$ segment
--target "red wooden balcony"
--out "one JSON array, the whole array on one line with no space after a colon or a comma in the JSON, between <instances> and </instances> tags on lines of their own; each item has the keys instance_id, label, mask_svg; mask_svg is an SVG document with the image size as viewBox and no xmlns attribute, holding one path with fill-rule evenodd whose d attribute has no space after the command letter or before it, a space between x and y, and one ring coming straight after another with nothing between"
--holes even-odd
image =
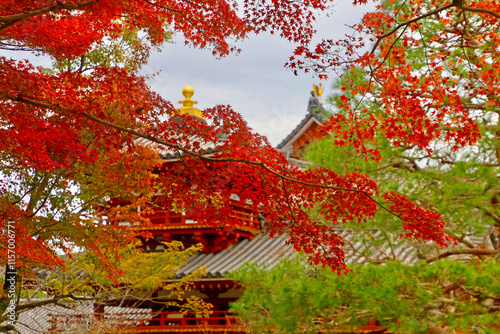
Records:
<instances>
[{"instance_id":1,"label":"red wooden balcony","mask_svg":"<svg viewBox=\"0 0 500 334\"><path fill-rule=\"evenodd\" d=\"M212 228L215 226L207 224L198 223L184 213L171 211L167 208L155 207L152 212L150 211L142 213L140 208L136 209L143 218L147 218L151 223L147 225L132 224L126 221L112 221L111 224L115 226L132 226L133 229L138 230L182 230L189 229ZM236 224L231 225L232 229L257 233L260 229L260 225L257 216L258 214L240 205L235 202L230 217L236 220ZM128 204L126 203L121 203L115 200L113 204L119 206Z\"/></svg>"},{"instance_id":2,"label":"red wooden balcony","mask_svg":"<svg viewBox=\"0 0 500 334\"><path fill-rule=\"evenodd\" d=\"M229 217L233 219L230 225L225 226L216 220L210 223L198 222L193 219L187 214L180 212L169 210L170 206L160 197L153 198L149 204L150 209L141 211L141 207L133 208L127 207L131 204L116 198L109 202L109 208L124 207L131 212L138 214L141 218L145 218L150 223L133 223L126 221L111 220L111 225L124 227L127 226L136 231L148 231L153 237L143 241L143 246L146 251L160 251L164 248L161 242L181 241L187 247L200 243L204 246L203 251L209 253L214 253L225 249L243 238L251 239L260 232L260 225L257 212L251 212L250 207L235 200L232 201ZM104 217L106 210L101 209Z\"/></svg>"},{"instance_id":3,"label":"red wooden balcony","mask_svg":"<svg viewBox=\"0 0 500 334\"><path fill-rule=\"evenodd\" d=\"M147 314L150 318L141 320L140 324L133 327L123 329L122 333L218 333L237 334L246 333L243 326L239 323L238 318L234 316L228 311L215 311L208 317L203 317L199 315L191 314L183 314L179 312L152 312ZM122 323L130 323L137 322L137 317L145 317L144 313L128 313L124 314L113 314L113 317L119 317Z\"/></svg>"},{"instance_id":4,"label":"red wooden balcony","mask_svg":"<svg viewBox=\"0 0 500 334\"><path fill-rule=\"evenodd\" d=\"M198 222L192 219L187 214L172 211L158 206L151 210L141 213L139 207L137 211L142 217L149 220L149 224L132 224L126 221L115 221L110 224L117 226L128 226L132 229L138 231L147 231L151 233L153 237L152 239L144 240L144 249L148 251L160 251L164 248L161 242L182 241L186 247L199 243L203 244L204 247L203 252L214 253L225 249L230 245L235 243L242 238L253 239L254 236L260 232L260 224L257 217L258 214L235 202L232 206L232 210L229 217L235 220L230 226L219 226L215 220L212 224Z\"/></svg>"},{"instance_id":5,"label":"red wooden balcony","mask_svg":"<svg viewBox=\"0 0 500 334\"><path fill-rule=\"evenodd\" d=\"M140 226L134 227L134 229L145 230L162 230L185 229L192 229L208 227L213 227L210 225L202 224L190 219L190 217L183 214L163 209L155 209L153 214L145 214L144 217L149 219L151 225L147 226ZM235 207L231 213L230 217L237 220L237 224L233 225L235 229L251 231L260 231L260 226L256 214L242 208Z\"/></svg>"}]
</instances>

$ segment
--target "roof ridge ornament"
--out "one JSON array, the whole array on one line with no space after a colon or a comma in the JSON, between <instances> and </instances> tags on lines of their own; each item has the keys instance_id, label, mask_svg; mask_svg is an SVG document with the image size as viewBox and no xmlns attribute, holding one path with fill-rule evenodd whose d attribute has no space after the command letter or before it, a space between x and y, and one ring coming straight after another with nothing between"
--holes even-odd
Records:
<instances>
[{"instance_id":1,"label":"roof ridge ornament","mask_svg":"<svg viewBox=\"0 0 500 334\"><path fill-rule=\"evenodd\" d=\"M181 101L178 102L182 104L182 105L183 106L178 109L181 115L182 114L186 114L194 116L199 118L203 120L205 120L205 118L201 110L197 109L198 108L193 107L193 105L198 103L198 102L191 99L194 93L194 89L190 85L186 85L182 90L182 94L184 95L185 99Z\"/></svg>"},{"instance_id":2,"label":"roof ridge ornament","mask_svg":"<svg viewBox=\"0 0 500 334\"><path fill-rule=\"evenodd\" d=\"M324 89L322 84L317 85L313 84L313 90L311 91L311 95L309 99L308 106L307 111L308 109L308 113L315 113L319 107L322 109L322 105L321 96L323 92L323 88Z\"/></svg>"},{"instance_id":3,"label":"roof ridge ornament","mask_svg":"<svg viewBox=\"0 0 500 334\"><path fill-rule=\"evenodd\" d=\"M313 84L313 92L315 93L319 100L319 103L322 104L322 94L324 90L323 84L321 82L319 85Z\"/></svg>"}]
</instances>

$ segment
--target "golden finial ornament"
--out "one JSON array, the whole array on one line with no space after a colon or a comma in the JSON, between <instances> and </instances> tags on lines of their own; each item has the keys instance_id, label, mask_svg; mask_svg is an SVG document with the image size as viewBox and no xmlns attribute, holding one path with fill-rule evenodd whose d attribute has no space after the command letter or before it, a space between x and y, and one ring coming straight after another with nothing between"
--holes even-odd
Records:
<instances>
[{"instance_id":1,"label":"golden finial ornament","mask_svg":"<svg viewBox=\"0 0 500 334\"><path fill-rule=\"evenodd\" d=\"M317 97L319 98L319 99L321 103L321 98L324 88L322 84L320 83L319 85L313 84L313 90Z\"/></svg>"},{"instance_id":2,"label":"golden finial ornament","mask_svg":"<svg viewBox=\"0 0 500 334\"><path fill-rule=\"evenodd\" d=\"M193 105L198 103L198 102L191 99L194 93L194 89L190 85L186 85L182 90L182 94L184 95L185 99L181 101L178 102L182 104L182 105L183 106L178 109L181 114L188 114L194 116L195 116L201 119L206 119L203 115L202 111L194 107L193 106Z\"/></svg>"}]
</instances>

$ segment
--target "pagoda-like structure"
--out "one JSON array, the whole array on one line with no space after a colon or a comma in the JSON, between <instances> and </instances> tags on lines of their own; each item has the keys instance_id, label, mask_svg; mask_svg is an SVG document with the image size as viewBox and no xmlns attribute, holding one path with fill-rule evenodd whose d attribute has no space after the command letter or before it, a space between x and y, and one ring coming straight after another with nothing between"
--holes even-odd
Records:
<instances>
[{"instance_id":1,"label":"pagoda-like structure","mask_svg":"<svg viewBox=\"0 0 500 334\"><path fill-rule=\"evenodd\" d=\"M196 222L186 213L173 210L161 195L156 195L149 201L153 210L141 215L150 221L150 225L144 226L132 226L132 230L149 232L153 237L142 241L145 251L163 251L163 242L181 241L187 247L201 243L205 253L216 253L225 249L230 245L244 238L251 240L254 236L260 232L260 227L257 214L252 212L248 206L239 202L236 195L231 204L233 208L230 216L238 222L233 225L231 230L224 230L213 224L204 224ZM191 99L195 89L188 85L182 91L185 99L178 102L183 105L178 109L181 114L186 114L204 120L202 112L193 106L196 102ZM163 165L157 170L158 174L169 165L181 163L175 155L169 154L159 154L163 159ZM113 206L129 204L118 199L114 199L110 204ZM116 225L128 225L128 222L112 222ZM215 151L215 147L206 147L208 153Z\"/></svg>"},{"instance_id":2,"label":"pagoda-like structure","mask_svg":"<svg viewBox=\"0 0 500 334\"><path fill-rule=\"evenodd\" d=\"M206 276L194 282L194 290L192 294L213 305L212 313L209 318L196 314L183 314L175 307L165 306L175 300L160 288L149 295L147 301L138 305L137 300L131 299L130 304L137 309L137 313L122 314L122 322L129 323L135 319L144 318L138 325L123 330L128 333L245 333L229 312L229 303L241 296L242 292L234 281L224 277L227 272L246 262L244 258L232 258L234 246L238 244L240 254L252 255L243 245L254 245L254 251L260 250L259 242L251 243L255 236L259 234L261 229L257 213L253 212L248 205L240 202L236 194L231 201L232 211L230 215L237 222L228 229L219 228L216 222L209 224L197 222L186 213L174 210L161 194L152 197L149 202L150 209L140 215L149 220L149 224L130 226L129 222L115 221L111 224L118 226L126 226L138 232L147 232L151 237L142 240L143 250L154 252L164 250L163 242L181 241L186 248L199 243L203 245L203 251L190 259L177 275L179 279L202 267L207 267ZM178 102L183 105L177 110L182 114L186 114L204 120L203 113L193 105L197 103L191 99L194 93L192 86L185 86L182 91L185 98ZM159 173L175 164L182 163L178 157L168 152L159 152L164 164L155 171ZM120 199L113 199L108 204L113 207L131 204ZM106 309L114 305L100 305L99 313L108 314ZM206 147L207 155L215 151L216 147ZM265 241L269 239L261 236L258 240ZM214 267L221 267L214 271ZM141 309L149 311L144 313Z\"/></svg>"}]
</instances>

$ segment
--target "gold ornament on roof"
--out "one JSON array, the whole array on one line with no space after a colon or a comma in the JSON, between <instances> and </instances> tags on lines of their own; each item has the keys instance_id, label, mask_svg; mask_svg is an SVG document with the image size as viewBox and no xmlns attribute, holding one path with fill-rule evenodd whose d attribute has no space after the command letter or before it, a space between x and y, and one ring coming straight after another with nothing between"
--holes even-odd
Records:
<instances>
[{"instance_id":1,"label":"gold ornament on roof","mask_svg":"<svg viewBox=\"0 0 500 334\"><path fill-rule=\"evenodd\" d=\"M194 93L194 89L190 85L186 85L182 90L182 94L184 95L185 99L181 101L178 102L182 104L182 105L183 106L178 109L181 114L188 114L197 117L201 119L206 119L203 115L202 111L194 107L193 106L193 105L198 103L198 102L191 99Z\"/></svg>"},{"instance_id":2,"label":"gold ornament on roof","mask_svg":"<svg viewBox=\"0 0 500 334\"><path fill-rule=\"evenodd\" d=\"M321 102L321 97L324 89L323 85L320 83L319 85L313 84L313 90L316 95L320 100Z\"/></svg>"}]
</instances>

